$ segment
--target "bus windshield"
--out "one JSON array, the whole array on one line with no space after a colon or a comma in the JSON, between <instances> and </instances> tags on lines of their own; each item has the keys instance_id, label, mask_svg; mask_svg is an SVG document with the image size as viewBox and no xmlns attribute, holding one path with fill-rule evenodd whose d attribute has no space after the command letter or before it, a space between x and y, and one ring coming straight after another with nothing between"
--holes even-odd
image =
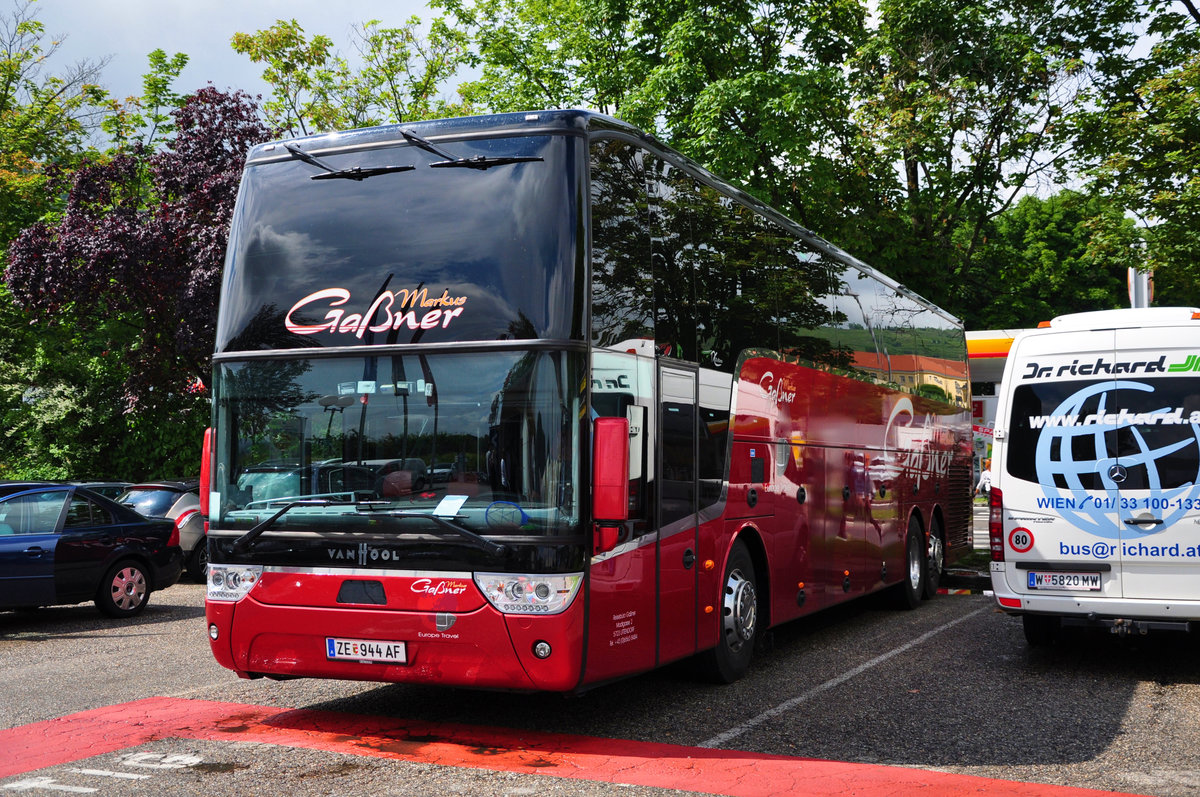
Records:
<instances>
[{"instance_id":1,"label":"bus windshield","mask_svg":"<svg viewBox=\"0 0 1200 797\"><path fill-rule=\"evenodd\" d=\"M220 430L213 487L217 518L224 529L249 528L290 503L298 504L271 524L272 531L403 533L409 529L431 534L434 524L419 524L421 516L447 520L476 535L572 535L579 527L582 353L498 351L484 353L420 354L260 360L219 364L214 391Z\"/></svg>"}]
</instances>

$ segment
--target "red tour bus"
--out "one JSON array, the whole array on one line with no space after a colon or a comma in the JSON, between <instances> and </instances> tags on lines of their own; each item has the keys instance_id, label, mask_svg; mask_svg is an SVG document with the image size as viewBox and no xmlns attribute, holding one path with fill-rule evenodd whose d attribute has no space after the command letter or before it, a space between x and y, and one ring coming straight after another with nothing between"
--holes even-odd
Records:
<instances>
[{"instance_id":1,"label":"red tour bus","mask_svg":"<svg viewBox=\"0 0 1200 797\"><path fill-rule=\"evenodd\" d=\"M206 453L210 556L206 613L213 654L242 677L316 677L572 692L694 655L719 682L745 674L757 639L774 625L886 588L908 609L934 594L943 565L970 549L970 419L965 337L956 319L644 134L612 118L582 111L549 111L407 124L310 137L256 147L249 155L231 233L220 303L213 381L213 429Z\"/></svg>"}]
</instances>

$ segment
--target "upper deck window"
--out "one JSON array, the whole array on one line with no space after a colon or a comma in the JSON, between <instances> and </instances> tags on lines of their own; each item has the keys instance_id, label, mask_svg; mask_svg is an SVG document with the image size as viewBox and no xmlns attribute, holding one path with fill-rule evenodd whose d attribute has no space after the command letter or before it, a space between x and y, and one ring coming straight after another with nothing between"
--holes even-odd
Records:
<instances>
[{"instance_id":1,"label":"upper deck window","mask_svg":"<svg viewBox=\"0 0 1200 797\"><path fill-rule=\"evenodd\" d=\"M246 171L231 234L217 335L217 352L469 340L582 338L582 256L578 250L581 141L568 136L536 136L437 142L438 147L464 158L532 158L481 169L433 167L445 158L407 142L398 133L396 146L316 154L321 166L299 156L252 165ZM328 169L376 171L369 179L327 179ZM397 165L413 165L411 170L389 171Z\"/></svg>"}]
</instances>

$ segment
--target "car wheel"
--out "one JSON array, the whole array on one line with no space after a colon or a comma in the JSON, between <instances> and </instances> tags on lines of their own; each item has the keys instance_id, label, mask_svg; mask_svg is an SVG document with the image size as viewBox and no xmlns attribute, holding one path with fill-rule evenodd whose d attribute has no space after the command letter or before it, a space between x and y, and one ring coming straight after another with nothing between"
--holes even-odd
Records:
<instances>
[{"instance_id":1,"label":"car wheel","mask_svg":"<svg viewBox=\"0 0 1200 797\"><path fill-rule=\"evenodd\" d=\"M703 654L702 667L706 676L717 683L731 683L742 677L749 669L758 632L758 606L755 568L745 544L739 540L732 547L726 569L721 598L721 617L720 638L715 648Z\"/></svg>"},{"instance_id":2,"label":"car wheel","mask_svg":"<svg viewBox=\"0 0 1200 797\"><path fill-rule=\"evenodd\" d=\"M131 617L138 614L145 608L151 591L149 579L144 565L131 560L117 562L107 573L100 585L95 598L95 604L101 612L111 617Z\"/></svg>"},{"instance_id":3,"label":"car wheel","mask_svg":"<svg viewBox=\"0 0 1200 797\"><path fill-rule=\"evenodd\" d=\"M1060 618L1056 616L1025 614L1022 618L1024 635L1029 646L1034 647L1045 647L1051 645L1056 638L1061 627Z\"/></svg>"},{"instance_id":4,"label":"car wheel","mask_svg":"<svg viewBox=\"0 0 1200 797\"><path fill-rule=\"evenodd\" d=\"M206 581L206 577L208 565L208 552L207 537L202 537L197 543L189 557L187 568L190 576L196 581L202 583Z\"/></svg>"},{"instance_id":5,"label":"car wheel","mask_svg":"<svg viewBox=\"0 0 1200 797\"><path fill-rule=\"evenodd\" d=\"M904 571L902 580L895 588L896 602L899 608L910 610L920 605L925 590L926 578L926 547L923 542L924 535L918 520L914 515L909 521L906 539L906 547Z\"/></svg>"},{"instance_id":6,"label":"car wheel","mask_svg":"<svg viewBox=\"0 0 1200 797\"><path fill-rule=\"evenodd\" d=\"M944 536L939 522L935 518L931 523L927 551L925 581L923 596L928 600L935 596L940 585L940 579L945 559L945 549Z\"/></svg>"}]
</instances>

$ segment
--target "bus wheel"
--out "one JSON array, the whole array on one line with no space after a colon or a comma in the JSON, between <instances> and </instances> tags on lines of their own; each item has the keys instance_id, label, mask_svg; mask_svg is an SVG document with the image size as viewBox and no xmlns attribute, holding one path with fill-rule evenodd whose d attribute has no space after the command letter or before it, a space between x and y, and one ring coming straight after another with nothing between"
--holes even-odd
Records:
<instances>
[{"instance_id":1,"label":"bus wheel","mask_svg":"<svg viewBox=\"0 0 1200 797\"><path fill-rule=\"evenodd\" d=\"M906 547L903 579L895 588L896 602L900 609L914 609L920 605L925 590L927 567L927 555L923 541L924 535L918 520L914 515L909 521L906 539Z\"/></svg>"},{"instance_id":2,"label":"bus wheel","mask_svg":"<svg viewBox=\"0 0 1200 797\"><path fill-rule=\"evenodd\" d=\"M924 598L931 599L937 594L945 558L945 543L940 523L935 517L931 522L928 546L924 590Z\"/></svg>"},{"instance_id":3,"label":"bus wheel","mask_svg":"<svg viewBox=\"0 0 1200 797\"><path fill-rule=\"evenodd\" d=\"M1061 626L1060 618L1056 616L1025 614L1022 618L1024 635L1029 646L1034 647L1045 647L1051 645L1057 636Z\"/></svg>"},{"instance_id":4,"label":"bus wheel","mask_svg":"<svg viewBox=\"0 0 1200 797\"><path fill-rule=\"evenodd\" d=\"M727 565L722 596L720 639L716 647L704 654L703 662L705 674L718 683L731 683L742 677L749 669L758 629L758 607L755 572L753 562L745 545L739 539L732 547Z\"/></svg>"}]
</instances>

